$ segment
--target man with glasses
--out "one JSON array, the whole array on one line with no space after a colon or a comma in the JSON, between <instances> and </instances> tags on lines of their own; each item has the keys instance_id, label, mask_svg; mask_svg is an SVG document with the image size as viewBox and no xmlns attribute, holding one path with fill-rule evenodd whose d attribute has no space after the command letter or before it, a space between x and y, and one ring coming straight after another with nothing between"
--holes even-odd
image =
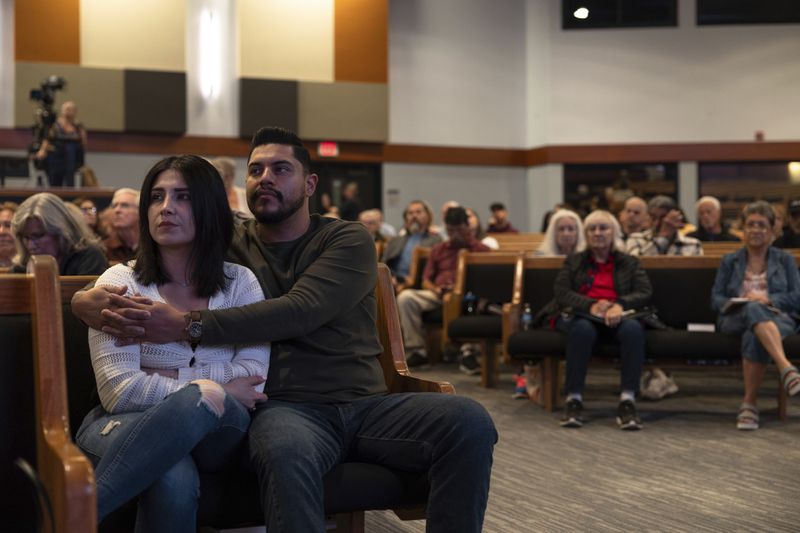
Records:
<instances>
[{"instance_id":1,"label":"man with glasses","mask_svg":"<svg viewBox=\"0 0 800 533\"><path fill-rule=\"evenodd\" d=\"M122 188L115 191L111 205L112 212L111 225L112 235L107 236L104 242L107 257L110 263L126 262L134 258L139 242L139 192L130 188Z\"/></svg>"}]
</instances>

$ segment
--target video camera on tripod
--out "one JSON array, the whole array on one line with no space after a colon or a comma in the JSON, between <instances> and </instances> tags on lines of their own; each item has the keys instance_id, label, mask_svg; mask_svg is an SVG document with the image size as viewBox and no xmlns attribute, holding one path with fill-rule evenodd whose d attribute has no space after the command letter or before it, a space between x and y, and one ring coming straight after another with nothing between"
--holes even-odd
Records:
<instances>
[{"instance_id":1,"label":"video camera on tripod","mask_svg":"<svg viewBox=\"0 0 800 533\"><path fill-rule=\"evenodd\" d=\"M34 139L29 148L29 152L33 154L38 151L47 135L49 130L56 120L57 116L53 106L54 105L56 92L65 88L67 83L63 77L52 75L47 78L40 83L40 87L32 89L29 94L30 100L39 102L40 106L36 111L34 116L33 135Z\"/></svg>"}]
</instances>

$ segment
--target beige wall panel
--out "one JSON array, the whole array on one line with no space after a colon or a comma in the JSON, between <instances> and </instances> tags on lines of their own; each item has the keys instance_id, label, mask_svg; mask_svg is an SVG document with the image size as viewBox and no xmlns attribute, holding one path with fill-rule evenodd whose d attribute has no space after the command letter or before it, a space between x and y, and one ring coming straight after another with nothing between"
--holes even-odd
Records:
<instances>
[{"instance_id":1,"label":"beige wall panel","mask_svg":"<svg viewBox=\"0 0 800 533\"><path fill-rule=\"evenodd\" d=\"M78 109L78 117L88 129L91 138L91 130L122 131L124 123L124 105L123 74L122 70L84 68L72 65L20 62L16 63L14 126L19 127L32 126L34 113L39 104L28 99L30 90L39 87L42 80L51 75L63 76L68 83L65 89L57 92L54 106L57 112L63 101L72 100L76 102Z\"/></svg>"},{"instance_id":2,"label":"beige wall panel","mask_svg":"<svg viewBox=\"0 0 800 533\"><path fill-rule=\"evenodd\" d=\"M81 65L95 67L180 71L185 71L185 40L186 0L141 0L115 1L103 0L81 0L80 11L81 33Z\"/></svg>"},{"instance_id":3,"label":"beige wall panel","mask_svg":"<svg viewBox=\"0 0 800 533\"><path fill-rule=\"evenodd\" d=\"M238 0L238 24L240 35L240 46L239 51L240 63L239 76L245 78L265 78L310 81L334 81L334 63L333 0Z\"/></svg>"},{"instance_id":4,"label":"beige wall panel","mask_svg":"<svg viewBox=\"0 0 800 533\"><path fill-rule=\"evenodd\" d=\"M387 85L363 83L337 83L333 84L302 82L299 86L299 135L306 139L327 139L343 141L362 141L381 142L388 140L388 95Z\"/></svg>"}]
</instances>

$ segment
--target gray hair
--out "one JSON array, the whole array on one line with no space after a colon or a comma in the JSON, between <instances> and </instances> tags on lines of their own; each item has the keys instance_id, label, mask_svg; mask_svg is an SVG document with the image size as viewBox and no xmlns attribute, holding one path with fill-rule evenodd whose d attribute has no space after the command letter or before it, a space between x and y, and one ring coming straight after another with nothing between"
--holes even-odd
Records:
<instances>
[{"instance_id":1,"label":"gray hair","mask_svg":"<svg viewBox=\"0 0 800 533\"><path fill-rule=\"evenodd\" d=\"M578 236L574 252L578 252L583 251L586 247L586 240L582 222L580 218L574 211L567 209L558 209L551 216L542 242L536 251L538 255L543 255L547 256L560 255L556 241L557 233L557 222L564 218L568 218L574 221L576 225Z\"/></svg>"},{"instance_id":2,"label":"gray hair","mask_svg":"<svg viewBox=\"0 0 800 533\"><path fill-rule=\"evenodd\" d=\"M236 168L235 162L232 158L226 157L216 157L218 158L211 159L210 162L220 173L223 178L226 176L235 176Z\"/></svg>"},{"instance_id":3,"label":"gray hair","mask_svg":"<svg viewBox=\"0 0 800 533\"><path fill-rule=\"evenodd\" d=\"M597 209L593 211L586 216L583 223L585 229L591 224L596 223L599 219L603 218L607 219L612 228L612 248L621 252L625 252L626 250L625 242L622 238L622 232L621 227L617 219L609 211Z\"/></svg>"},{"instance_id":4,"label":"gray hair","mask_svg":"<svg viewBox=\"0 0 800 533\"><path fill-rule=\"evenodd\" d=\"M54 236L58 239L59 255L58 260L60 264L70 254L86 248L91 244L97 244L99 240L92 232L77 207L71 204L74 212L57 196L51 193L43 192L31 196L20 205L15 214L12 223L12 229L17 236L29 220L38 220L44 228L46 233ZM23 245L20 251L18 263L25 266L31 256Z\"/></svg>"},{"instance_id":5,"label":"gray hair","mask_svg":"<svg viewBox=\"0 0 800 533\"><path fill-rule=\"evenodd\" d=\"M712 196L704 196L699 198L695 204L695 211L699 210L700 205L707 202L712 204L718 212L721 212L721 204L718 199Z\"/></svg>"},{"instance_id":6,"label":"gray hair","mask_svg":"<svg viewBox=\"0 0 800 533\"><path fill-rule=\"evenodd\" d=\"M125 187L115 190L115 191L112 197L112 204L117 195L125 193L135 195L135 202L137 209L140 199L140 191L131 188Z\"/></svg>"},{"instance_id":7,"label":"gray hair","mask_svg":"<svg viewBox=\"0 0 800 533\"><path fill-rule=\"evenodd\" d=\"M775 212L772 206L767 201L760 200L748 204L744 207L741 214L743 224L749 216L755 214L763 216L768 219L771 227L773 227L775 223Z\"/></svg>"},{"instance_id":8,"label":"gray hair","mask_svg":"<svg viewBox=\"0 0 800 533\"><path fill-rule=\"evenodd\" d=\"M655 209L677 209L677 205L674 199L668 196L664 195L657 195L649 200L648 205L648 211Z\"/></svg>"}]
</instances>

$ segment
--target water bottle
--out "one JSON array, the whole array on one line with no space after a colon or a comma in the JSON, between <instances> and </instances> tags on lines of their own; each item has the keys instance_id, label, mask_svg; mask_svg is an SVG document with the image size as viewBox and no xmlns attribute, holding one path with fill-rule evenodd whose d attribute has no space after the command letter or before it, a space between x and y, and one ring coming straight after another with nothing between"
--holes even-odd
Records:
<instances>
[{"instance_id":1,"label":"water bottle","mask_svg":"<svg viewBox=\"0 0 800 533\"><path fill-rule=\"evenodd\" d=\"M463 301L463 307L465 315L475 315L477 312L477 302L478 300L475 294L470 291L465 294Z\"/></svg>"},{"instance_id":2,"label":"water bottle","mask_svg":"<svg viewBox=\"0 0 800 533\"><path fill-rule=\"evenodd\" d=\"M521 319L521 326L522 330L528 330L532 329L533 316L531 307L529 303L524 303Z\"/></svg>"}]
</instances>

